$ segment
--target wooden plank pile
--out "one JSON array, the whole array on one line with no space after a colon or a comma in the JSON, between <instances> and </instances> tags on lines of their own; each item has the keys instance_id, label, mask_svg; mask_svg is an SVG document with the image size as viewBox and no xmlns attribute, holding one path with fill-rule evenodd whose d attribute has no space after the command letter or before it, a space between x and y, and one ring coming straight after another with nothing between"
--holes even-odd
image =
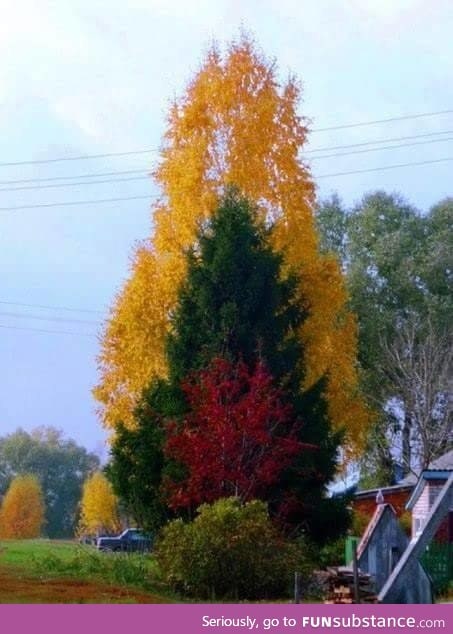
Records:
<instances>
[{"instance_id":1,"label":"wooden plank pile","mask_svg":"<svg viewBox=\"0 0 453 634\"><path fill-rule=\"evenodd\" d=\"M329 604L350 604L355 603L354 596L354 575L352 567L341 566L339 567L327 567L328 574L329 572L327 597L324 603ZM370 575L359 570L358 572L359 588L359 603L377 603L378 599L373 586Z\"/></svg>"}]
</instances>

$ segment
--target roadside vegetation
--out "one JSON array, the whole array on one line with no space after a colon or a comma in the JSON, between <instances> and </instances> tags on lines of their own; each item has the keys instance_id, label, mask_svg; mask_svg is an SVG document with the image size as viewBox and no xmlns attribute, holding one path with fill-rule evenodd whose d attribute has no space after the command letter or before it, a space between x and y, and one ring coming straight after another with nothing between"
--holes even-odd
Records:
<instances>
[{"instance_id":1,"label":"roadside vegetation","mask_svg":"<svg viewBox=\"0 0 453 634\"><path fill-rule=\"evenodd\" d=\"M0 603L167 603L177 600L165 592L159 578L154 558L133 553L109 555L99 553L89 546L80 545L75 542L35 539L37 540L7 540L0 542Z\"/></svg>"}]
</instances>

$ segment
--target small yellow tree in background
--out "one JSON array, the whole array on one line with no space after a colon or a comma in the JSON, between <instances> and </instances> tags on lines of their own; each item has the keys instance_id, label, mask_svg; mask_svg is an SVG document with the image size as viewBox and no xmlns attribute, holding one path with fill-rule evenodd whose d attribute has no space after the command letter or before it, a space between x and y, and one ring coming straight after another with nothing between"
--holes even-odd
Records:
<instances>
[{"instance_id":1,"label":"small yellow tree in background","mask_svg":"<svg viewBox=\"0 0 453 634\"><path fill-rule=\"evenodd\" d=\"M98 535L104 532L108 533L117 531L120 527L117 498L114 493L111 484L101 472L96 472L84 482L81 504L81 515L78 528L78 534Z\"/></svg>"},{"instance_id":2,"label":"small yellow tree in background","mask_svg":"<svg viewBox=\"0 0 453 634\"><path fill-rule=\"evenodd\" d=\"M45 506L42 488L36 476L32 475L22 475L16 477L11 483L5 495L0 511L0 537L7 539L27 539L39 537L45 521Z\"/></svg>"}]
</instances>

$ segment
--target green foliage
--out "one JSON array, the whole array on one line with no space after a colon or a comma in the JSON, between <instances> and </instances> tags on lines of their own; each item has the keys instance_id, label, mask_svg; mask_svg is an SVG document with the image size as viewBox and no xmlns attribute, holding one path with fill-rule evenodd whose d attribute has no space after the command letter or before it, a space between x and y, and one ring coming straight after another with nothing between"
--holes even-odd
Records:
<instances>
[{"instance_id":1,"label":"green foliage","mask_svg":"<svg viewBox=\"0 0 453 634\"><path fill-rule=\"evenodd\" d=\"M431 300L430 288L426 287L425 232L425 222L416 210L399 197L380 192L366 196L348 217L349 263L348 272L352 307L359 317L361 328L361 336L359 344L359 357L365 370L372 369L382 354L382 339L392 335L398 321L412 311L427 313ZM382 376L378 375L373 383L374 387L388 387L382 381Z\"/></svg>"},{"instance_id":2,"label":"green foliage","mask_svg":"<svg viewBox=\"0 0 453 634\"><path fill-rule=\"evenodd\" d=\"M180 519L173 521L164 528L156 549L156 557L165 580L175 589L190 597L202 599L265 599L288 596L295 569L308 575L309 565L301 549L297 544L283 540L270 520L264 502L252 501L242 506L235 498L227 498L210 505L201 505L198 515L192 523L185 523Z\"/></svg>"},{"instance_id":3,"label":"green foliage","mask_svg":"<svg viewBox=\"0 0 453 634\"><path fill-rule=\"evenodd\" d=\"M142 409L137 415L137 424L135 429L128 429L123 425L119 425L110 448L110 461L106 468L106 474L112 484L114 492L120 499L125 509L141 527L153 533L162 525L167 517L167 512L161 493L161 487L164 467L163 444L163 431L160 417ZM146 404L142 403L142 408L146 408Z\"/></svg>"},{"instance_id":4,"label":"green foliage","mask_svg":"<svg viewBox=\"0 0 453 634\"><path fill-rule=\"evenodd\" d=\"M5 493L11 481L15 476L26 473L36 475L42 486L46 508L46 520L45 529L49 537L67 537L73 535L77 519L77 509L84 479L100 465L97 456L87 451L72 440L63 439L62 432L53 428L39 428L29 433L21 429L0 439L0 496Z\"/></svg>"},{"instance_id":5,"label":"green foliage","mask_svg":"<svg viewBox=\"0 0 453 634\"><path fill-rule=\"evenodd\" d=\"M155 543L155 554L159 567L162 571L165 582L175 591L190 594L191 566L194 554L194 543L193 526L184 522L182 518L178 518L168 523L161 531L159 538Z\"/></svg>"},{"instance_id":6,"label":"green foliage","mask_svg":"<svg viewBox=\"0 0 453 634\"><path fill-rule=\"evenodd\" d=\"M433 589L435 596L444 595L448 593L452 583L453 577L453 543L440 543L432 542L429 547L423 555L421 561L423 565L433 581Z\"/></svg>"},{"instance_id":7,"label":"green foliage","mask_svg":"<svg viewBox=\"0 0 453 634\"><path fill-rule=\"evenodd\" d=\"M161 581L155 559L151 556L145 556L132 553L125 556L121 554L98 554L91 546L82 546L74 541L64 540L35 539L18 541L10 540L1 543L2 584L0 595L0 603L39 603L43 604L78 603L171 603L177 599L169 594Z\"/></svg>"},{"instance_id":8,"label":"green foliage","mask_svg":"<svg viewBox=\"0 0 453 634\"><path fill-rule=\"evenodd\" d=\"M330 199L324 201L316 208L316 218L319 234L321 251L325 253L331 253L335 254L344 266L346 262L347 252L347 225L348 219L338 194L333 194Z\"/></svg>"},{"instance_id":9,"label":"green foliage","mask_svg":"<svg viewBox=\"0 0 453 634\"><path fill-rule=\"evenodd\" d=\"M234 362L240 359L253 367L260 358L264 360L272 375L291 389L298 390L303 366L299 364L303 356L297 330L305 318L304 310L295 301L297 284L294 276L281 280L282 257L273 251L269 243L270 233L258 218L253 208L232 188L225 197L212 220L200 231L197 248L188 254L189 263L187 278L180 291L178 303L172 319L167 351L171 381L176 384L193 371L206 367L214 357L222 357Z\"/></svg>"},{"instance_id":10,"label":"green foliage","mask_svg":"<svg viewBox=\"0 0 453 634\"><path fill-rule=\"evenodd\" d=\"M400 454L396 459L408 469L408 440L395 440L395 434L401 434L403 426L388 406L390 399L397 397L400 401L399 412L406 413L406 433L411 424L410 399L407 394L395 393L394 368L389 366L392 362L388 353L397 343L397 337L406 324L417 324L416 343L423 343L430 328L436 336L443 337L451 330L451 315L453 311L453 198L446 199L437 204L427 214L422 214L398 195L376 192L366 195L352 210L347 210L336 195L319 206L317 217L322 249L336 253L347 275L347 282L351 297L350 306L357 315L359 323L359 359L362 371L362 384L371 404L377 412L376 424L370 435L363 471L364 475L362 485L369 487L393 484L394 473L395 445L399 446ZM438 455L449 448L438 445Z\"/></svg>"},{"instance_id":11,"label":"green foliage","mask_svg":"<svg viewBox=\"0 0 453 634\"><path fill-rule=\"evenodd\" d=\"M344 209L336 195L320 205L317 215L322 245L337 254L347 272L352 307L358 316L360 325L360 359L363 369L371 371L382 354L381 343L382 337L393 332L399 320L415 313L421 317L429 315L437 323L446 324L452 311L453 227L453 198L446 199L433 207L427 214L423 215L398 195L376 192L367 195L351 210ZM381 376L369 376L374 386L382 387Z\"/></svg>"},{"instance_id":12,"label":"green foliage","mask_svg":"<svg viewBox=\"0 0 453 634\"><path fill-rule=\"evenodd\" d=\"M336 458L342 435L338 432L332 432L327 412L327 405L323 396L324 382L322 379L310 389L304 392L300 391L293 396L292 402L302 421L301 438L304 442L311 443L315 448L311 451L301 452L290 467L284 472L280 481L270 496L270 509L272 514L278 509L276 515L285 517L284 530L290 535L302 534L320 545L345 533L350 523L350 514L348 508L350 497L349 493L328 497L325 489L327 484L333 480L337 469ZM283 499L285 508L279 507L279 501Z\"/></svg>"},{"instance_id":13,"label":"green foliage","mask_svg":"<svg viewBox=\"0 0 453 634\"><path fill-rule=\"evenodd\" d=\"M14 566L25 567L36 557L46 556L51 553L57 554L59 558L64 560L70 559L81 546L75 542L65 541L60 540L56 541L43 538L23 540L10 540L2 543L1 558L2 564Z\"/></svg>"},{"instance_id":14,"label":"green foliage","mask_svg":"<svg viewBox=\"0 0 453 634\"><path fill-rule=\"evenodd\" d=\"M57 551L39 555L31 555L31 569L43 578L51 578L57 576L85 579L94 579L115 585L133 586L148 590L152 589L157 577L155 566L150 565L149 559L140 554L122 553L111 555L100 553L88 548L79 547L69 556L62 557Z\"/></svg>"},{"instance_id":15,"label":"green foliage","mask_svg":"<svg viewBox=\"0 0 453 634\"><path fill-rule=\"evenodd\" d=\"M345 565L345 537L342 537L333 541L327 542L319 551L317 558L317 565L321 568L325 568L329 566L341 566Z\"/></svg>"}]
</instances>

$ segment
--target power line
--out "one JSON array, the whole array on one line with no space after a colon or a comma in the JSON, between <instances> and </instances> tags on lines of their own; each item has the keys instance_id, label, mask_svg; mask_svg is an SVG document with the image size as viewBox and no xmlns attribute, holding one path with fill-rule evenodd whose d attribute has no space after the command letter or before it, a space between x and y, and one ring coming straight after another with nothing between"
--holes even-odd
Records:
<instances>
[{"instance_id":1,"label":"power line","mask_svg":"<svg viewBox=\"0 0 453 634\"><path fill-rule=\"evenodd\" d=\"M435 139L423 141L419 141L408 143L386 146L379 147L375 148L359 149L354 151L343 153L341 152L327 155L323 155L311 157L310 156L308 160L312 161L333 158L336 157L342 157L384 150L396 149L420 145L424 145L433 143L453 141L453 137L446 137L448 138Z\"/></svg>"},{"instance_id":2,"label":"power line","mask_svg":"<svg viewBox=\"0 0 453 634\"><path fill-rule=\"evenodd\" d=\"M53 306L37 304L25 303L5 301L0 301L0 304L5 305L18 306L50 310L66 311L70 312L83 313L104 314L104 312L99 310L89 309L84 309L62 306Z\"/></svg>"},{"instance_id":3,"label":"power line","mask_svg":"<svg viewBox=\"0 0 453 634\"><path fill-rule=\"evenodd\" d=\"M95 325L101 325L101 322L97 321L93 321L78 319L72 319L60 317L48 317L40 315L26 314L17 313L5 311L0 311L0 317L7 317L36 320L56 322L75 323Z\"/></svg>"},{"instance_id":4,"label":"power line","mask_svg":"<svg viewBox=\"0 0 453 634\"><path fill-rule=\"evenodd\" d=\"M342 149L346 149L380 144L384 143L404 141L435 136L446 134L452 134L453 130L444 130L440 131L427 133L414 135L394 137L375 140L350 144L313 148L305 151L304 154L307 154L315 152L321 152Z\"/></svg>"},{"instance_id":5,"label":"power line","mask_svg":"<svg viewBox=\"0 0 453 634\"><path fill-rule=\"evenodd\" d=\"M41 185L32 185L21 187L16 187L0 188L0 192L13 191L38 190L42 189L55 188L70 187L88 185L95 185L111 183L117 183L144 180L149 180L148 174L143 176L136 176L116 179L96 180L81 182L59 183L53 183Z\"/></svg>"},{"instance_id":6,"label":"power line","mask_svg":"<svg viewBox=\"0 0 453 634\"><path fill-rule=\"evenodd\" d=\"M149 172L143 170L127 170L107 172L41 178L0 181L0 185L13 185L25 183L38 183L38 185L19 187L6 187L0 188L0 192L5 191L20 191L90 185L124 182L139 180L146 180L149 176ZM384 143L408 139L415 139L434 136L442 134L453 133L453 130L403 137L398 137L361 143L338 146L327 146L323 148L315 148L311 150L307 150L305 154L337 149L343 149L359 147ZM329 155L315 156L308 160L318 160L390 149L394 149L453 140L453 136L448 138L434 139L421 142L386 146ZM130 174L141 174L141 176L130 178L111 179L85 182L77 182L50 184L40 184L55 181L73 180L109 176L120 176Z\"/></svg>"},{"instance_id":7,"label":"power line","mask_svg":"<svg viewBox=\"0 0 453 634\"><path fill-rule=\"evenodd\" d=\"M63 183L53 183L40 185L34 185L28 186L0 188L0 192L24 191L33 190L38 190L52 188L60 188L89 185L94 185L126 182L144 180L148 180L149 176L146 172L147 175L115 179L98 180ZM378 151L395 149L441 142L452 141L453 137L446 137L448 138L435 139L380 147L355 150L350 152L340 153L310 157L310 161L326 159L337 157L341 157Z\"/></svg>"},{"instance_id":8,"label":"power line","mask_svg":"<svg viewBox=\"0 0 453 634\"><path fill-rule=\"evenodd\" d=\"M313 132L321 132L360 127L391 122L405 120L415 119L453 113L453 109L449 109L447 110L421 113L410 115L406 115L381 119L362 122L352 123L333 126L320 128L315 128L310 131Z\"/></svg>"},{"instance_id":9,"label":"power line","mask_svg":"<svg viewBox=\"0 0 453 634\"><path fill-rule=\"evenodd\" d=\"M43 329L28 327L11 326L2 324L0 324L0 328L7 329L25 331L30 331L34 332L43 333L57 334L79 336L93 338L97 338L96 335L91 334L87 333L83 333L70 331L63 331L57 330Z\"/></svg>"},{"instance_id":10,"label":"power line","mask_svg":"<svg viewBox=\"0 0 453 634\"><path fill-rule=\"evenodd\" d=\"M67 206L71 206L93 204L101 204L113 202L122 202L134 200L153 200L159 198L147 195L142 195L140 196L133 196L102 199L98 199L75 201L60 202L32 205L24 205L12 207L1 207L0 211L12 211L30 209L47 208Z\"/></svg>"},{"instance_id":11,"label":"power line","mask_svg":"<svg viewBox=\"0 0 453 634\"><path fill-rule=\"evenodd\" d=\"M92 178L121 175L138 174L144 174L144 167L143 169L127 170L107 172L97 172L85 174L72 175L48 177L43 177L27 179L21 179L0 181L0 185L11 185L27 183L42 182L47 182L64 180Z\"/></svg>"},{"instance_id":12,"label":"power line","mask_svg":"<svg viewBox=\"0 0 453 634\"><path fill-rule=\"evenodd\" d=\"M140 195L142 196L133 196L114 198L59 202L29 205L23 205L12 207L0 207L1 212L46 208L94 204L100 204L114 202L122 202L134 200L158 200L161 196ZM405 167L432 164L449 161L453 160L453 157L447 157L443 158L416 162L411 162L378 167L361 170L356 170L318 175L314 177L314 180L321 178L333 177L371 172L394 169Z\"/></svg>"},{"instance_id":13,"label":"power line","mask_svg":"<svg viewBox=\"0 0 453 634\"><path fill-rule=\"evenodd\" d=\"M67 161L76 161L80 160L104 158L119 156L124 156L144 154L154 152L158 152L160 148L149 148L147 149L129 151L104 153L100 154L91 154L74 156L43 159L8 162L0 163L0 167L45 164Z\"/></svg>"},{"instance_id":14,"label":"power line","mask_svg":"<svg viewBox=\"0 0 453 634\"><path fill-rule=\"evenodd\" d=\"M0 167L29 165L40 164L47 164L56 162L73 161L121 156L127 156L159 152L161 148L148 148L144 149L127 151L92 154L44 159L38 159L21 161L7 162L0 163ZM426 117L430 117L453 113L453 109L444 110L406 115L362 122L356 122L345 124L320 128L313 128L310 132L321 132L338 130L380 124L397 121L416 119Z\"/></svg>"},{"instance_id":15,"label":"power line","mask_svg":"<svg viewBox=\"0 0 453 634\"><path fill-rule=\"evenodd\" d=\"M94 172L72 175L23 179L7 180L0 180L0 185L16 185L31 183L40 183L57 181L76 180L91 178L100 178L112 176L117 176L137 174L144 175L149 174L149 170L144 169L125 170L105 172ZM452 134L453 130L445 130L421 134L387 138L364 142L332 146L327 146L309 149L303 152L304 155L314 153L342 149L346 149L386 143L403 141L430 137L447 134Z\"/></svg>"},{"instance_id":16,"label":"power line","mask_svg":"<svg viewBox=\"0 0 453 634\"><path fill-rule=\"evenodd\" d=\"M134 181L143 180L147 180L150 175L142 170L131 170L129 171L109 172L104 174L107 176L112 175L119 175L130 172L143 174L142 176L138 176L115 179L95 180L65 183L58 183L42 184L27 186L0 188L0 192L36 190L52 188L60 188L89 185L93 185ZM340 157L383 150L395 149L413 146L449 141L453 140L453 136L452 137L432 139L423 141L356 150L349 152L317 156L312 157L308 160L318 160L336 157ZM58 177L46 179L35 179L35 182L54 180L61 180L65 178L77 178L69 176L67 177ZM79 178L95 177L95 174L80 175ZM33 178L25 181L11 181L11 183L19 182L33 182ZM407 138L415 138L432 135L416 135L412 137ZM369 145L370 143L358 144L356 146ZM353 144L352 146L342 146L346 148L357 147ZM388 139L391 141L397 139ZM449 132L453 133L453 130ZM381 143L381 141L375 143Z\"/></svg>"},{"instance_id":17,"label":"power line","mask_svg":"<svg viewBox=\"0 0 453 634\"><path fill-rule=\"evenodd\" d=\"M392 165L386 166L382 166L374 168L370 168L362 170L355 170L343 172L334 173L319 175L314 178L314 180L321 178L333 177L340 176L356 174L379 171L384 170L400 168L411 166L423 165L444 162L453 160L453 157L448 157L444 158L417 162L412 162Z\"/></svg>"}]
</instances>

